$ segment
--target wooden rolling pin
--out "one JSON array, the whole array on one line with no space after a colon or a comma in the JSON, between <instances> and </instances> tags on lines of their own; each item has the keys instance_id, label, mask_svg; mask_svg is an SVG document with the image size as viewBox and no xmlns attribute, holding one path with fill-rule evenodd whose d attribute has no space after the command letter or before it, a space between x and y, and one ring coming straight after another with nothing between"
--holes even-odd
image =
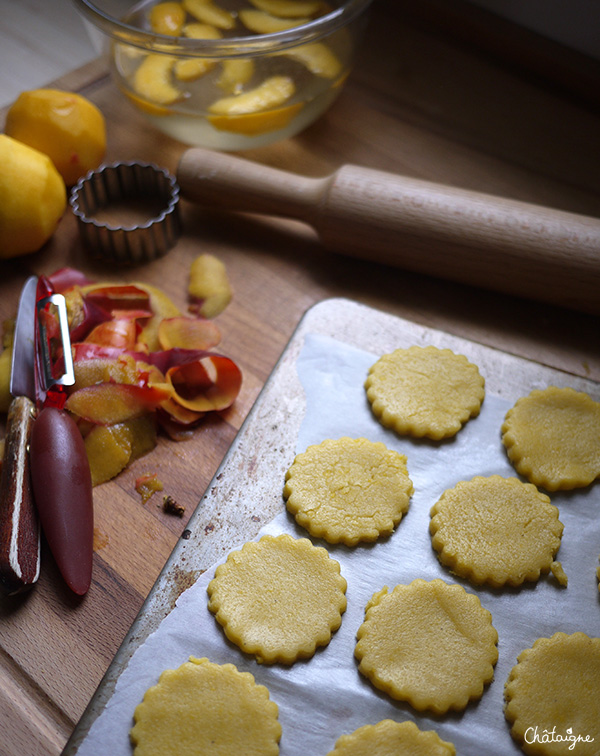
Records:
<instances>
[{"instance_id":1,"label":"wooden rolling pin","mask_svg":"<svg viewBox=\"0 0 600 756\"><path fill-rule=\"evenodd\" d=\"M262 165L231 155L192 147L183 154L176 173L182 197L207 207L272 215L303 221L314 228L325 246L340 253L397 266L404 269L600 315L600 219L584 216L347 164L326 178L309 178Z\"/></svg>"}]
</instances>

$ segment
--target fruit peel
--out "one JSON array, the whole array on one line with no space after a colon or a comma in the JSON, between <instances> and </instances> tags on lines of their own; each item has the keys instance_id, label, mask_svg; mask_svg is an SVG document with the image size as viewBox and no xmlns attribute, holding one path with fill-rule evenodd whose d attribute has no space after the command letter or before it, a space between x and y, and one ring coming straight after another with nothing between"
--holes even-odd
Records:
<instances>
[{"instance_id":1,"label":"fruit peel","mask_svg":"<svg viewBox=\"0 0 600 756\"><path fill-rule=\"evenodd\" d=\"M65 410L71 413L84 439L94 485L98 485L118 475L133 462L155 448L159 430L178 442L187 439L206 413L223 411L229 408L238 396L242 382L242 372L231 358L208 351L220 341L220 329L210 320L198 315L185 316L163 291L146 283L117 284L110 282L93 282L74 268L61 268L48 278L66 296L75 369L75 384L68 389ZM0 356L0 390L4 381L9 401L8 380L12 347L11 321L5 325L4 351ZM213 292L219 277L202 275L195 282ZM218 272L225 273L224 265L214 258L209 259L218 262ZM93 304L93 314L85 309ZM154 348L143 341L144 330L146 339Z\"/></svg>"},{"instance_id":2,"label":"fruit peel","mask_svg":"<svg viewBox=\"0 0 600 756\"><path fill-rule=\"evenodd\" d=\"M207 253L195 258L190 268L190 278L188 286L188 293L191 303L191 309L197 311L201 316L211 319L220 314L229 304L233 295L231 286L228 277L226 267L220 259Z\"/></svg>"}]
</instances>

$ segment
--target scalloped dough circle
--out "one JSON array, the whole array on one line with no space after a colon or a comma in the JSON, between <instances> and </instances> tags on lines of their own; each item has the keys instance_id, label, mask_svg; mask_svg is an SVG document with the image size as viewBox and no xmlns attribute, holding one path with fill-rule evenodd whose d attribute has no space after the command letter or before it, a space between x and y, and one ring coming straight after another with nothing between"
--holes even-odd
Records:
<instances>
[{"instance_id":1,"label":"scalloped dough circle","mask_svg":"<svg viewBox=\"0 0 600 756\"><path fill-rule=\"evenodd\" d=\"M498 634L493 626L490 612L482 606L478 597L465 591L462 586L449 584L439 579L428 581L417 579L406 585L397 585L390 594L386 587L374 595L367 605L365 619L358 631L355 655L359 662L359 670L378 688L397 700L406 701L417 711L429 710L439 715L451 709L461 711L471 701L481 697L485 686L492 681L498 655L497 646Z\"/></svg>"},{"instance_id":2,"label":"scalloped dough circle","mask_svg":"<svg viewBox=\"0 0 600 756\"><path fill-rule=\"evenodd\" d=\"M456 750L453 744L442 740L433 729L425 731L418 728L416 724L410 721L400 723L389 719L385 719L373 725L365 725L352 732L337 739L334 749L326 756L398 756L398 754L410 754L410 756L455 756Z\"/></svg>"},{"instance_id":3,"label":"scalloped dough circle","mask_svg":"<svg viewBox=\"0 0 600 756\"><path fill-rule=\"evenodd\" d=\"M384 355L372 365L365 383L366 392L374 414L385 427L391 428L399 434L438 440L454 436L469 419L478 415L484 398L484 380L477 367L465 357L449 350L430 346L425 347L413 346L406 349L399 349Z\"/></svg>"},{"instance_id":4,"label":"scalloped dough circle","mask_svg":"<svg viewBox=\"0 0 600 756\"><path fill-rule=\"evenodd\" d=\"M413 486L408 474L405 456L387 448L382 442L372 442L364 438L353 439L344 437L336 440L327 439L317 445L309 446L306 451L296 456L286 475L284 496L287 500L287 507L298 523L314 537L323 538L330 543L342 543L351 547L362 541L372 542L383 536L390 535L408 509Z\"/></svg>"},{"instance_id":5,"label":"scalloped dough circle","mask_svg":"<svg viewBox=\"0 0 600 756\"><path fill-rule=\"evenodd\" d=\"M542 390L533 390L528 396L520 398L507 413L502 428L502 440L510 460L518 473L536 485L550 491L565 490L587 486L600 476L600 403L595 401L587 394L573 389L550 386Z\"/></svg>"},{"instance_id":6,"label":"scalloped dough circle","mask_svg":"<svg viewBox=\"0 0 600 756\"><path fill-rule=\"evenodd\" d=\"M469 481L461 481L453 488L445 491L431 510L430 532L433 546L441 563L457 575L467 579L475 585L486 583L497 588L507 585L517 586L526 581L534 581L551 570L554 558L560 546L563 526L559 519L559 509L550 503L550 499L531 484L522 482L516 478L506 478L494 475L486 478L478 476Z\"/></svg>"},{"instance_id":7,"label":"scalloped dough circle","mask_svg":"<svg viewBox=\"0 0 600 756\"><path fill-rule=\"evenodd\" d=\"M134 723L130 735L134 756L183 756L187 754L209 753L213 756L229 756L234 753L257 754L264 756L278 756L281 733L277 704L271 700L267 688L256 684L253 674L238 671L233 664L218 665L205 658L192 658L176 669L164 670L157 684L147 690L142 701L134 711Z\"/></svg>"},{"instance_id":8,"label":"scalloped dough circle","mask_svg":"<svg viewBox=\"0 0 600 756\"><path fill-rule=\"evenodd\" d=\"M265 535L260 540L247 543L238 551L231 552L225 563L218 566L208 586L209 608L223 629L228 639L246 653L253 654L259 663L292 663L298 659L311 657L319 646L326 646L331 639L332 633L339 628L346 605L346 581L341 575L339 563L330 557L326 549L314 546L308 538L297 539L286 534L278 536Z\"/></svg>"},{"instance_id":9,"label":"scalloped dough circle","mask_svg":"<svg viewBox=\"0 0 600 756\"><path fill-rule=\"evenodd\" d=\"M531 648L526 649L518 656L517 663L511 670L505 686L505 716L511 727L511 734L525 753L537 756L567 756L574 753L580 756L597 756L600 740L600 638L592 638L580 631L570 635L560 632L549 638L538 638ZM556 732L549 742L544 742L543 732ZM589 738L588 742L568 740L569 737Z\"/></svg>"}]
</instances>

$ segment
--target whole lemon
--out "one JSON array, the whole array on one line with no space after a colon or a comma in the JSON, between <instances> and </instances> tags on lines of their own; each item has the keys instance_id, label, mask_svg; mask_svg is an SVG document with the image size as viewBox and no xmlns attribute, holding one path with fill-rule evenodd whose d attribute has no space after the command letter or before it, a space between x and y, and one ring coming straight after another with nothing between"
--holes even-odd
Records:
<instances>
[{"instance_id":1,"label":"whole lemon","mask_svg":"<svg viewBox=\"0 0 600 756\"><path fill-rule=\"evenodd\" d=\"M68 186L75 184L81 176L100 165L106 151L106 128L104 116L98 108L82 95L54 89L36 89L22 92L7 112L5 130L6 134L48 155Z\"/></svg>"},{"instance_id":2,"label":"whole lemon","mask_svg":"<svg viewBox=\"0 0 600 756\"><path fill-rule=\"evenodd\" d=\"M0 134L0 258L9 258L37 251L52 235L66 208L67 196L65 182L48 156L4 134Z\"/></svg>"}]
</instances>

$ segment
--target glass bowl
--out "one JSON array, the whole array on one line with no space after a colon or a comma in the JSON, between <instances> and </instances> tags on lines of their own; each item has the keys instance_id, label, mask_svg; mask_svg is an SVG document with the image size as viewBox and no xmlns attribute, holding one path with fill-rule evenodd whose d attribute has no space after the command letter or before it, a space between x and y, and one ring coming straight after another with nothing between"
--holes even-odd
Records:
<instances>
[{"instance_id":1,"label":"glass bowl","mask_svg":"<svg viewBox=\"0 0 600 756\"><path fill-rule=\"evenodd\" d=\"M113 79L122 93L160 130L185 143L220 150L241 150L263 146L294 135L315 121L333 103L348 76L372 0L178 0L174 2L143 1L131 7L130 0L73 0L95 40L108 52Z\"/></svg>"}]
</instances>

